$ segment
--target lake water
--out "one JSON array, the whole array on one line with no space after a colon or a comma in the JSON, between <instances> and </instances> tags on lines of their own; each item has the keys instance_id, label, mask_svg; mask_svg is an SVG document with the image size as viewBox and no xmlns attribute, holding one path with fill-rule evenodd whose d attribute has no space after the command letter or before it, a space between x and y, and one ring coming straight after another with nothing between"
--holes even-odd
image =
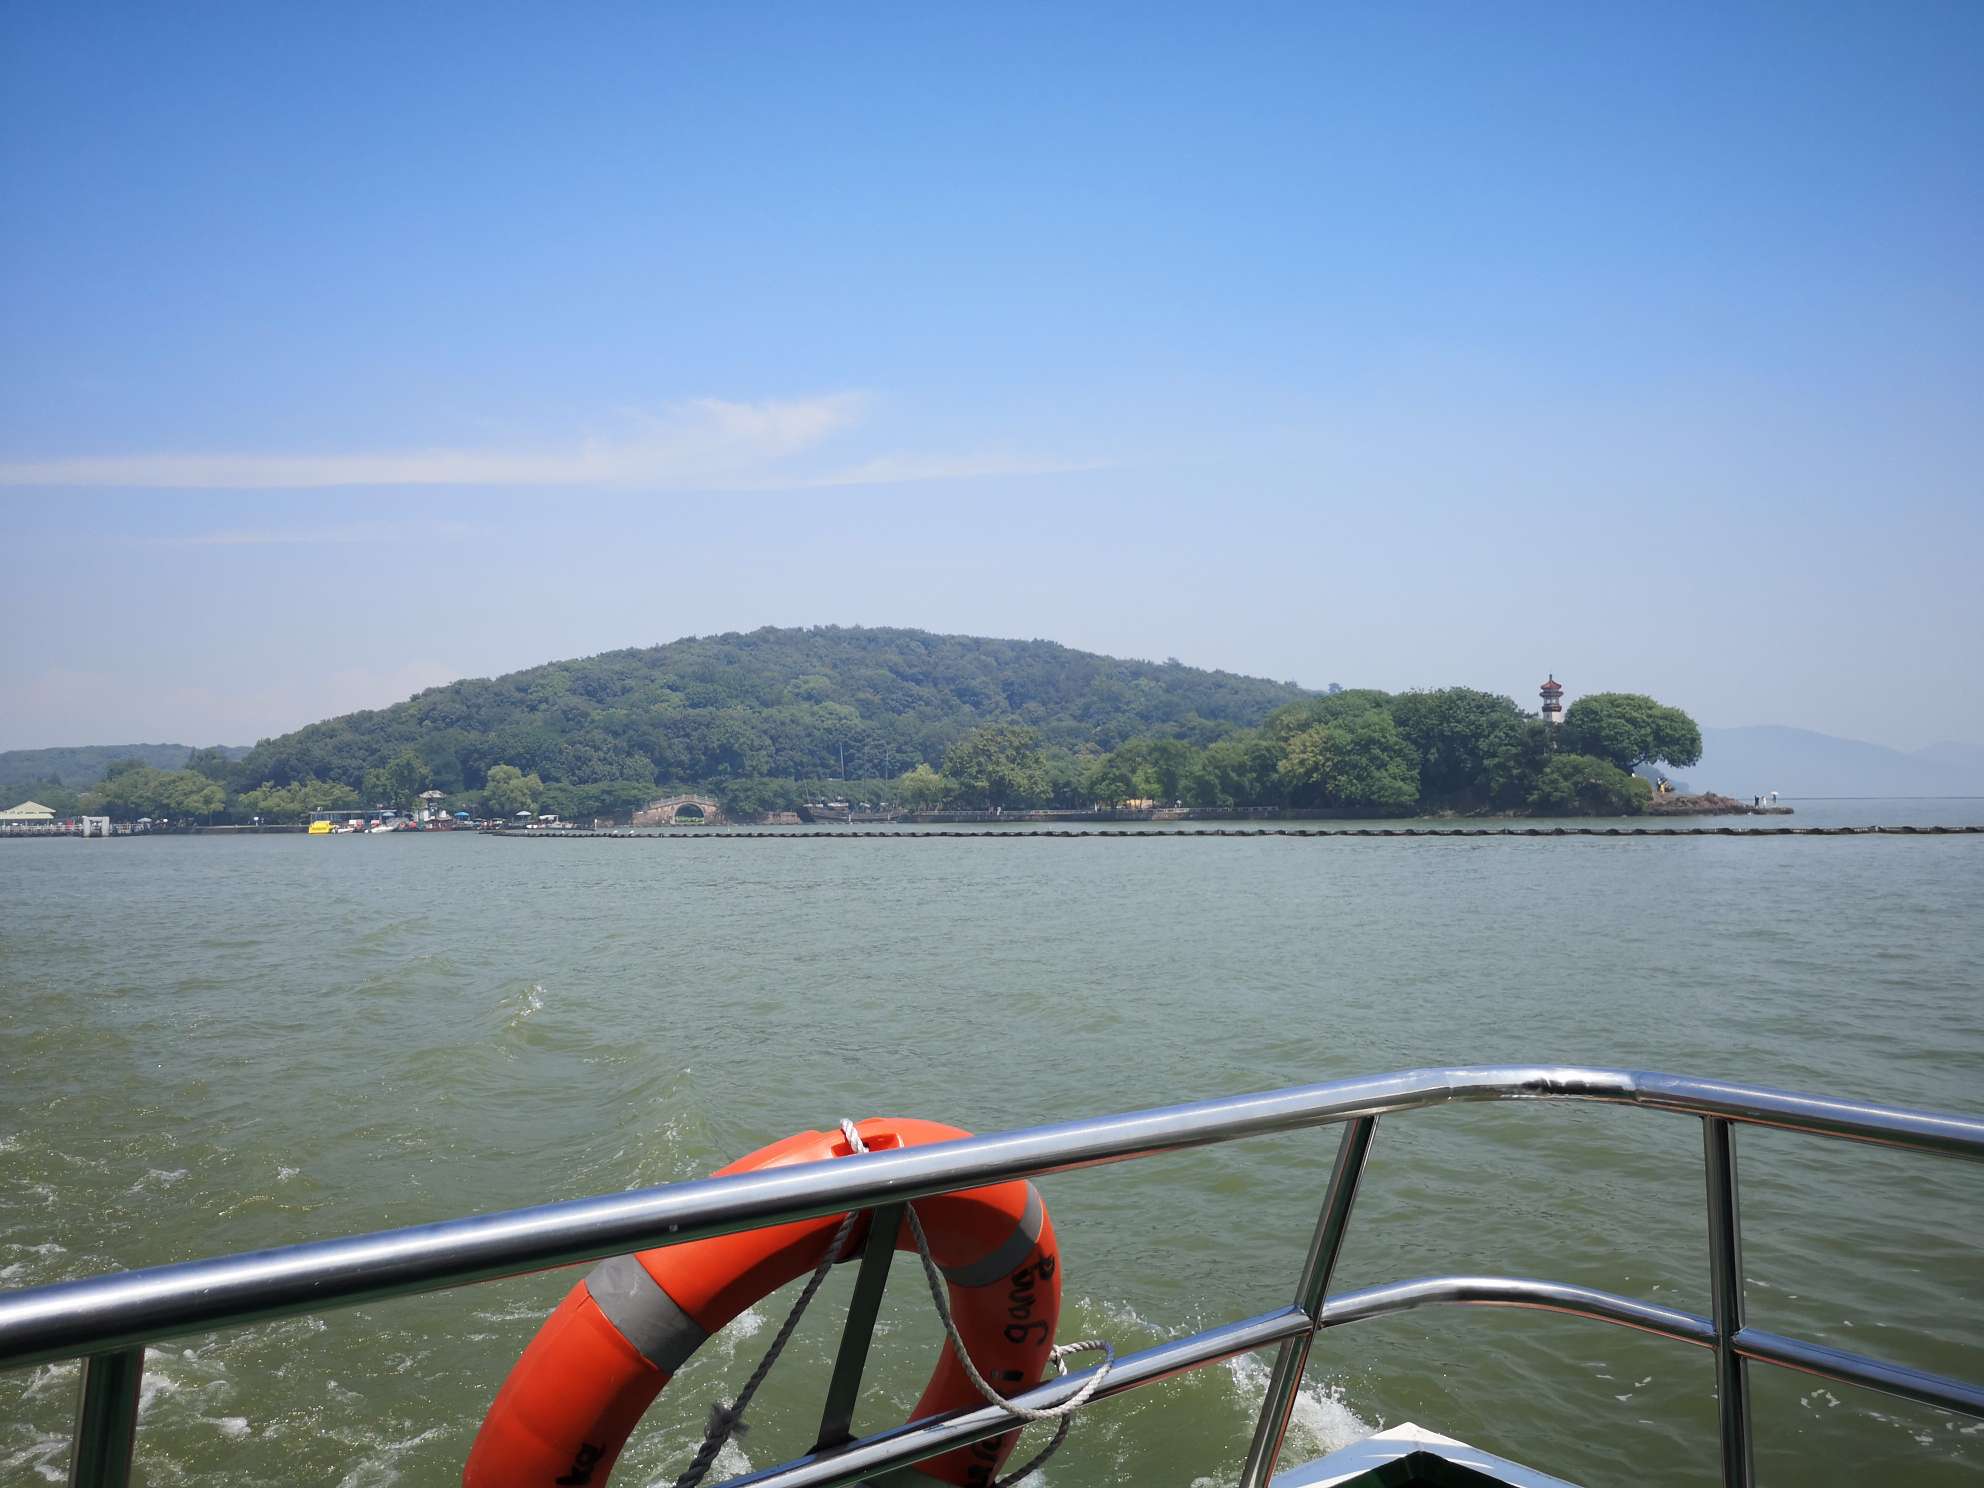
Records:
<instances>
[{"instance_id":1,"label":"lake water","mask_svg":"<svg viewBox=\"0 0 1984 1488\"><path fill-rule=\"evenodd\" d=\"M0 1287L686 1179L789 1132L871 1114L918 1114L984 1130L1431 1063L1560 1061L1658 1068L1954 1110L1984 1107L1984 838L1376 839L533 842L454 836L0 842ZM151 1353L138 1446L144 1483L447 1484L504 1372L576 1271L176 1341ZM1553 1276L1708 1312L1699 1124L1681 1116L1512 1104L1431 1111L1382 1123L1337 1283L1341 1289L1440 1271ZM1549 1314L1449 1310L1333 1330L1319 1339L1287 1461L1409 1418L1586 1484L1716 1482L1712 1364L1704 1351ZM1984 1377L1984 1167L1761 1132L1740 1134L1752 1322L1921 1367ZM1066 1257L1063 1337L1107 1336L1122 1349L1287 1303L1336 1140L1329 1130L1060 1176L1042 1183ZM1756 1366L1760 1474L1765 1484L1974 1483L1984 1469L1980 1424ZM1248 1360L1098 1407L1078 1422L1048 1481L1231 1484L1267 1370ZM689 1365L638 1432L614 1481L665 1484L691 1455L709 1402L742 1383L785 1298L758 1306ZM752 1413L756 1429L723 1468L778 1461L809 1446L853 1268L842 1268ZM0 1485L61 1479L77 1374L73 1364L0 1376ZM897 1269L857 1426L899 1419L926 1377L938 1336L912 1267ZM1802 803L1793 823L1978 821L1984 803Z\"/></svg>"}]
</instances>

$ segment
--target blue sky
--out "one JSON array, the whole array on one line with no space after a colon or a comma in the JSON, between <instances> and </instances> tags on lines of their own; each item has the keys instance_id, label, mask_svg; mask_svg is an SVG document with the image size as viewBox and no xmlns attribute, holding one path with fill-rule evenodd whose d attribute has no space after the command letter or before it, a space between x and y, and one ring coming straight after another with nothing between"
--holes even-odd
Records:
<instances>
[{"instance_id":1,"label":"blue sky","mask_svg":"<svg viewBox=\"0 0 1984 1488\"><path fill-rule=\"evenodd\" d=\"M1573 689L1647 689L1714 724L1788 722L1904 746L1984 735L1984 584L1984 8L1973 4L1667 6L911 7L60 7L0 5L0 505L15 558L4 584L2 747L161 738L239 742L453 677L709 630L841 621L1028 636L1318 683L1491 686L1528 701L1548 668Z\"/></svg>"}]
</instances>

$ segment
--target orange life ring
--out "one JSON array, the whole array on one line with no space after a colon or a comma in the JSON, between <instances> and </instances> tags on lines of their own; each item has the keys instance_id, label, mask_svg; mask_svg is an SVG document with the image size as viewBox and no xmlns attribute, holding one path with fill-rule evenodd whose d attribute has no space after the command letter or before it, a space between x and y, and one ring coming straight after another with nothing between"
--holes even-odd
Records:
<instances>
[{"instance_id":1,"label":"orange life ring","mask_svg":"<svg viewBox=\"0 0 1984 1488\"><path fill-rule=\"evenodd\" d=\"M819 1265L844 1215L830 1216L650 1250L604 1260L568 1294L530 1342L498 1393L472 1447L463 1475L464 1488L551 1488L555 1485L602 1485L642 1414L698 1346L748 1307ZM1059 1254L1051 1223L1032 1183L1013 1181L915 1202L934 1259L948 1280L950 1307L975 1364L1004 1394L1015 1394L1039 1382L1049 1359L1060 1307ZM1016 1431L924 1461L918 1471L961 1488L989 1482L1015 1444ZM809 1131L767 1146L720 1170L717 1176L847 1156L852 1150L841 1132ZM911 1420L981 1402L948 1340ZM911 1119L873 1118L856 1127L870 1151L929 1144L971 1135L947 1124ZM866 1222L856 1224L842 1259L860 1253ZM899 1251L915 1248L905 1222L895 1241Z\"/></svg>"}]
</instances>

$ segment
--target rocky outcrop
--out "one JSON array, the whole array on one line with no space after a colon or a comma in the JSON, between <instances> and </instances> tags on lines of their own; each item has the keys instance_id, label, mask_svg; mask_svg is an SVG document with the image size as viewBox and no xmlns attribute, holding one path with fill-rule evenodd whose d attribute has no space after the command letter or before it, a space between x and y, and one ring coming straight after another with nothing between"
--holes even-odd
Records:
<instances>
[{"instance_id":1,"label":"rocky outcrop","mask_svg":"<svg viewBox=\"0 0 1984 1488\"><path fill-rule=\"evenodd\" d=\"M1648 803L1646 814L1657 816L1767 815L1792 815L1792 808L1788 806L1763 806L1711 792L1697 795L1654 795Z\"/></svg>"}]
</instances>

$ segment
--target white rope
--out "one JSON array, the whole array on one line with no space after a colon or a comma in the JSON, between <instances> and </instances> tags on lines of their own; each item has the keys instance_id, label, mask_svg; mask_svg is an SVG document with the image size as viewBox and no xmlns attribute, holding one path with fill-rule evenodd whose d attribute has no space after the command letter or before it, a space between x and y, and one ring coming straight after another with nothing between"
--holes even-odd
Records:
<instances>
[{"instance_id":1,"label":"white rope","mask_svg":"<svg viewBox=\"0 0 1984 1488\"><path fill-rule=\"evenodd\" d=\"M987 1402L1023 1422L1055 1420L1059 1426L1049 1443L1018 1470L992 1483L989 1488L1010 1488L1040 1468L1066 1440L1074 1412L1090 1401L1116 1363L1113 1347L1104 1340L1083 1340L1053 1347L1048 1355L1062 1377L1067 1373L1067 1355L1101 1351L1105 1359L1086 1383L1065 1401L1047 1408L1020 1407L1005 1398L981 1375L958 1329L948 1303L947 1288L933 1258L913 1202L904 1207L938 1317L969 1380ZM733 1405L713 1405L703 1444L672 1488L697 1488L730 1437L747 1433L743 1414L787 1345L801 1317L841 1254L862 1211L850 1210L843 1218L834 1239ZM869 1151L852 1122L844 1118L838 1124L855 1155Z\"/></svg>"},{"instance_id":2,"label":"white rope","mask_svg":"<svg viewBox=\"0 0 1984 1488\"><path fill-rule=\"evenodd\" d=\"M1067 1355L1099 1351L1106 1357L1087 1382L1066 1400L1048 1408L1021 1407L1001 1396L979 1371L957 1326L948 1303L948 1289L935 1263L914 1202L904 1206L936 1313L969 1380L987 1402L1023 1422L1057 1420L1058 1428L1050 1442L1021 1468L992 1484L990 1488L1010 1488L1037 1470L1055 1453L1066 1439L1073 1414L1092 1398L1116 1363L1113 1347L1104 1340L1083 1340L1053 1347L1049 1355L1060 1376L1067 1373ZM856 1154L867 1150L852 1122L843 1117L839 1126Z\"/></svg>"}]
</instances>

